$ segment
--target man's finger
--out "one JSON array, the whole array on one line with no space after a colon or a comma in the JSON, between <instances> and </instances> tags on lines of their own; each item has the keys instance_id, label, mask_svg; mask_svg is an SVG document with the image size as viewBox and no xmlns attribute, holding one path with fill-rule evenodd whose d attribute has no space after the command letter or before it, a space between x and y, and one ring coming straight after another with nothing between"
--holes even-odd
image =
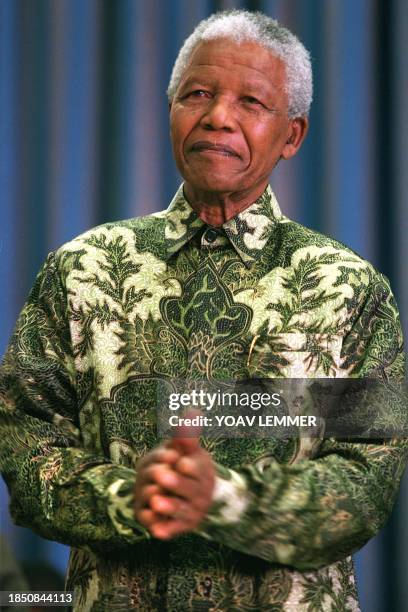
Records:
<instances>
[{"instance_id":1,"label":"man's finger","mask_svg":"<svg viewBox=\"0 0 408 612\"><path fill-rule=\"evenodd\" d=\"M174 469L183 475L187 476L191 478L201 478L205 474L208 467L208 459L205 455L201 456L198 452L193 455L186 455L181 457L177 462L174 467Z\"/></svg>"},{"instance_id":2,"label":"man's finger","mask_svg":"<svg viewBox=\"0 0 408 612\"><path fill-rule=\"evenodd\" d=\"M201 415L201 412L197 410L190 410L183 417L184 421L182 425L177 426L174 431L174 436L170 442L169 447L186 454L190 454L196 452L200 447L200 443L199 438L201 434L202 428L201 426L193 425L186 425L184 420L189 419L193 420L196 417Z\"/></svg>"},{"instance_id":3,"label":"man's finger","mask_svg":"<svg viewBox=\"0 0 408 612\"><path fill-rule=\"evenodd\" d=\"M192 499L199 494L199 482L195 479L183 476L172 470L154 466L148 470L151 481L155 483L173 495L188 499Z\"/></svg>"},{"instance_id":4,"label":"man's finger","mask_svg":"<svg viewBox=\"0 0 408 612\"><path fill-rule=\"evenodd\" d=\"M161 492L161 488L156 484L150 484L140 488L140 489L136 491L135 496L135 506L136 512L140 508L144 507L149 505L150 499L153 495L159 494Z\"/></svg>"},{"instance_id":5,"label":"man's finger","mask_svg":"<svg viewBox=\"0 0 408 612\"><path fill-rule=\"evenodd\" d=\"M159 521L161 517L149 508L145 508L140 510L136 512L136 519L143 525L150 530L152 526Z\"/></svg>"},{"instance_id":6,"label":"man's finger","mask_svg":"<svg viewBox=\"0 0 408 612\"><path fill-rule=\"evenodd\" d=\"M181 534L191 530L191 529L184 521L178 520L171 520L169 521L165 521L154 523L150 529L150 531L155 538L162 540L168 540Z\"/></svg>"},{"instance_id":7,"label":"man's finger","mask_svg":"<svg viewBox=\"0 0 408 612\"><path fill-rule=\"evenodd\" d=\"M191 532L202 520L204 515L188 504L180 500L179 508L173 517L168 517L167 519L159 520L150 526L150 531L156 538L165 540L187 532Z\"/></svg>"},{"instance_id":8,"label":"man's finger","mask_svg":"<svg viewBox=\"0 0 408 612\"><path fill-rule=\"evenodd\" d=\"M154 463L162 463L170 465L174 465L180 458L181 454L176 448L172 448L168 446L162 446L153 450L148 453L137 462L136 470L139 471L150 465Z\"/></svg>"},{"instance_id":9,"label":"man's finger","mask_svg":"<svg viewBox=\"0 0 408 612\"><path fill-rule=\"evenodd\" d=\"M174 518L182 518L187 519L195 512L192 506L179 498L156 494L150 500L150 507L155 513Z\"/></svg>"},{"instance_id":10,"label":"man's finger","mask_svg":"<svg viewBox=\"0 0 408 612\"><path fill-rule=\"evenodd\" d=\"M141 490L141 488L146 486L149 484L160 484L158 481L158 475L170 473L171 474L175 474L174 470L170 468L168 464L156 463L158 464L152 464L145 467L137 473L137 477L136 490Z\"/></svg>"}]
</instances>

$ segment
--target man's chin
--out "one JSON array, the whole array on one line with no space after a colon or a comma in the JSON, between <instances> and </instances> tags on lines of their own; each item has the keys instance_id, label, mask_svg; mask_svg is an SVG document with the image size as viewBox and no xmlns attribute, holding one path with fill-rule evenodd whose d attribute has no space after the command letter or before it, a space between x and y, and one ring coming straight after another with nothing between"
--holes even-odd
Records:
<instances>
[{"instance_id":1,"label":"man's chin","mask_svg":"<svg viewBox=\"0 0 408 612\"><path fill-rule=\"evenodd\" d=\"M200 177L200 179L193 181L186 178L185 182L189 187L193 193L201 192L225 194L238 192L242 190L242 181L237 181L237 179L226 179L226 177L216 177L212 176L207 178Z\"/></svg>"}]
</instances>

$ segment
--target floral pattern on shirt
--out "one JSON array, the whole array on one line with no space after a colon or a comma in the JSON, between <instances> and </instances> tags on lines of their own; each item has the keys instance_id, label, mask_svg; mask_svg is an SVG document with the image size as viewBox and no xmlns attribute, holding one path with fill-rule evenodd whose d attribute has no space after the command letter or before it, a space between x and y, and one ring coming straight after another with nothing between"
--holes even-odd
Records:
<instances>
[{"instance_id":1,"label":"floral pattern on shirt","mask_svg":"<svg viewBox=\"0 0 408 612\"><path fill-rule=\"evenodd\" d=\"M213 242L206 241L207 228L185 199L181 187L166 212L96 227L51 254L41 270L20 317L3 364L0 381L1 467L11 494L11 513L18 524L31 527L43 536L73 546L66 585L76 593L76 610L105 611L143 610L194 611L276 611L359 610L351 555L381 528L390 513L407 457L407 441L349 441L293 439L203 439L203 444L213 455L218 473L214 502L199 531L168 542L155 541L133 517L133 490L137 460L158 443L155 406L158 381L180 378L219 380L258 377L378 377L384 380L403 377L404 357L398 311L386 278L351 250L284 217L270 188L251 206L223 226Z\"/></svg>"}]
</instances>

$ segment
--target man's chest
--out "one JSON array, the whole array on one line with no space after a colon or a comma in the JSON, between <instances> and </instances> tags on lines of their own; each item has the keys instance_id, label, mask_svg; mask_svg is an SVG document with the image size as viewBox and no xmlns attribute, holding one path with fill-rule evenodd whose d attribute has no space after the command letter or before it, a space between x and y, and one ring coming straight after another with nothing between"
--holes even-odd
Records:
<instances>
[{"instance_id":1,"label":"man's chest","mask_svg":"<svg viewBox=\"0 0 408 612\"><path fill-rule=\"evenodd\" d=\"M142 256L117 258L114 266L94 264L96 271L77 274L70 290L71 332L82 398L80 418L86 445L99 447L115 461L131 464L158 442L156 434L158 390L164 381L169 384L175 379L219 381L255 378L330 376L340 367L341 336L337 333L344 305L337 292L315 283L315 297L307 268L302 275L290 268L253 266L249 270L237 255L220 251L203 251L192 247L180 253L173 261L164 263L148 252ZM287 458L288 444L251 442L245 454L260 458L271 450ZM231 451L235 443L210 440L208 445L225 464L229 463L225 454L227 446Z\"/></svg>"}]
</instances>

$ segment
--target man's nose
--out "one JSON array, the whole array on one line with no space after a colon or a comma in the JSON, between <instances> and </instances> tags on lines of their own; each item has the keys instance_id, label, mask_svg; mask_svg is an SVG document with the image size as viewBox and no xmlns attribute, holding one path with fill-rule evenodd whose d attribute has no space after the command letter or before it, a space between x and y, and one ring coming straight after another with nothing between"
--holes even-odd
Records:
<instances>
[{"instance_id":1,"label":"man's nose","mask_svg":"<svg viewBox=\"0 0 408 612\"><path fill-rule=\"evenodd\" d=\"M235 114L236 110L232 101L224 97L215 96L210 102L206 109L205 113L203 114L201 122L202 126L208 129L220 130L224 129L230 131L234 130L236 119Z\"/></svg>"}]
</instances>

